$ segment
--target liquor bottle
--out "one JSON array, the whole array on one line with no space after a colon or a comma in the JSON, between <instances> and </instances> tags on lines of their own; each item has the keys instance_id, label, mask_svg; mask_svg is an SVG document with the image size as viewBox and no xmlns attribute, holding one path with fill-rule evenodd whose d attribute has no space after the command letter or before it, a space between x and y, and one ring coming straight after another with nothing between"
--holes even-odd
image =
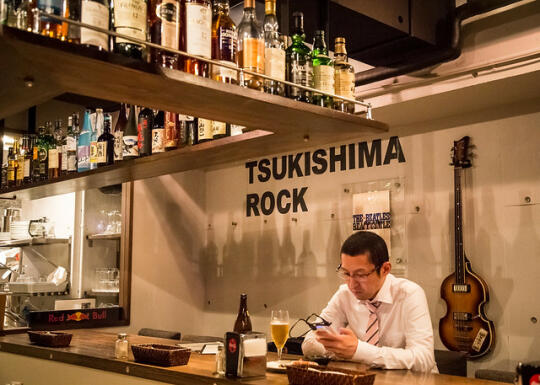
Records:
<instances>
[{"instance_id":1,"label":"liquor bottle","mask_svg":"<svg viewBox=\"0 0 540 385\"><path fill-rule=\"evenodd\" d=\"M15 141L14 146L14 151L16 163L16 167L15 176L16 186L20 186L23 184L24 162L24 156L21 150L21 145L19 141Z\"/></svg>"},{"instance_id":2,"label":"liquor bottle","mask_svg":"<svg viewBox=\"0 0 540 385\"><path fill-rule=\"evenodd\" d=\"M82 130L78 136L77 153L77 171L82 172L90 170L90 153L91 131L92 129L90 119L91 110L86 110L84 114Z\"/></svg>"},{"instance_id":3,"label":"liquor bottle","mask_svg":"<svg viewBox=\"0 0 540 385\"><path fill-rule=\"evenodd\" d=\"M147 0L112 0L113 8L113 27L115 32L145 41L147 34ZM123 54L123 55L137 59L142 59L144 46L126 39L115 37L114 42L114 52Z\"/></svg>"},{"instance_id":4,"label":"liquor bottle","mask_svg":"<svg viewBox=\"0 0 540 385\"><path fill-rule=\"evenodd\" d=\"M91 116L90 120L92 124L91 136L90 151L90 169L95 169L98 167L97 162L98 153L97 155L98 148L98 144L97 146L99 136L103 133L103 120L104 122L103 110L99 107L96 111L95 115Z\"/></svg>"},{"instance_id":5,"label":"liquor bottle","mask_svg":"<svg viewBox=\"0 0 540 385\"><path fill-rule=\"evenodd\" d=\"M34 17L34 32L53 38L64 40L66 37L63 32L62 22L54 19L42 16L41 18ZM37 8L41 11L58 16L65 16L64 1L62 0L37 0Z\"/></svg>"},{"instance_id":6,"label":"liquor bottle","mask_svg":"<svg viewBox=\"0 0 540 385\"><path fill-rule=\"evenodd\" d=\"M246 333L252 331L252 326L249 314L247 307L247 294L241 294L240 299L240 305L237 318L234 325L234 331L238 333Z\"/></svg>"},{"instance_id":7,"label":"liquor bottle","mask_svg":"<svg viewBox=\"0 0 540 385\"><path fill-rule=\"evenodd\" d=\"M111 133L111 118L110 114L105 114L104 119L103 133L99 136L98 141L98 155L97 157L98 167L114 164L114 137Z\"/></svg>"},{"instance_id":8,"label":"liquor bottle","mask_svg":"<svg viewBox=\"0 0 540 385\"><path fill-rule=\"evenodd\" d=\"M255 0L244 0L244 7L242 20L238 27L238 60L240 68L254 72L263 74L265 69L264 44L264 34L256 18ZM263 79L256 76L244 74L244 79L240 79L243 86L258 90L263 90L264 86Z\"/></svg>"},{"instance_id":9,"label":"liquor bottle","mask_svg":"<svg viewBox=\"0 0 540 385\"><path fill-rule=\"evenodd\" d=\"M58 178L59 174L59 157L57 144L56 137L53 133L49 132L50 142L49 140L48 157L48 178L49 180L53 179ZM55 133L59 130L61 130L61 121L56 119L55 123L55 127L54 131Z\"/></svg>"},{"instance_id":10,"label":"liquor bottle","mask_svg":"<svg viewBox=\"0 0 540 385\"><path fill-rule=\"evenodd\" d=\"M136 158L139 156L138 147L138 136L136 118L137 114L135 105L131 105L128 119L123 137L123 160Z\"/></svg>"},{"instance_id":11,"label":"liquor bottle","mask_svg":"<svg viewBox=\"0 0 540 385\"><path fill-rule=\"evenodd\" d=\"M39 143L39 137L33 137L32 159L31 172L31 176L32 182L36 182L40 180L40 163L39 148L40 150ZM38 130L38 134L41 130L41 126Z\"/></svg>"},{"instance_id":12,"label":"liquor bottle","mask_svg":"<svg viewBox=\"0 0 540 385\"><path fill-rule=\"evenodd\" d=\"M151 145L152 147L151 130L152 130L154 117L153 112L150 108L146 107L147 108L142 109L138 117L138 146L139 156L144 156L151 155Z\"/></svg>"},{"instance_id":13,"label":"liquor bottle","mask_svg":"<svg viewBox=\"0 0 540 385\"><path fill-rule=\"evenodd\" d=\"M335 40L335 52L334 50L335 57L334 70L335 68L334 82L335 94L349 98L354 99L355 81L355 74L353 66L348 62L345 37L337 37ZM355 107L354 103L347 102L337 99L334 102L334 108L341 111L351 113L355 113Z\"/></svg>"},{"instance_id":14,"label":"liquor bottle","mask_svg":"<svg viewBox=\"0 0 540 385\"><path fill-rule=\"evenodd\" d=\"M72 115L72 122L73 132L76 138L81 133L80 124L79 113L77 112Z\"/></svg>"},{"instance_id":15,"label":"liquor bottle","mask_svg":"<svg viewBox=\"0 0 540 385\"><path fill-rule=\"evenodd\" d=\"M50 126L50 122L46 122L45 126L40 126L38 129L38 148L39 170L39 180L46 180L48 177L48 151L50 142L48 136L48 129Z\"/></svg>"},{"instance_id":16,"label":"liquor bottle","mask_svg":"<svg viewBox=\"0 0 540 385\"><path fill-rule=\"evenodd\" d=\"M93 26L108 30L110 23L110 16L108 2L107 0L82 0L80 3L80 21ZM107 34L96 31L86 28L80 28L80 44L87 46L94 47L100 50L109 51L109 39ZM71 10L74 7L70 7Z\"/></svg>"},{"instance_id":17,"label":"liquor bottle","mask_svg":"<svg viewBox=\"0 0 540 385\"><path fill-rule=\"evenodd\" d=\"M31 182L31 174L32 156L32 152L33 140L32 136L28 135L23 137L24 160L23 183L27 184Z\"/></svg>"},{"instance_id":18,"label":"liquor bottle","mask_svg":"<svg viewBox=\"0 0 540 385\"><path fill-rule=\"evenodd\" d=\"M178 133L179 137L178 142L178 147L180 148L184 147L188 145L188 132L187 128L189 123L194 120L194 117L186 115L180 114L177 115L178 127Z\"/></svg>"},{"instance_id":19,"label":"liquor bottle","mask_svg":"<svg viewBox=\"0 0 540 385\"><path fill-rule=\"evenodd\" d=\"M67 167L67 173L72 173L77 172L77 136L75 133L74 122L77 118L73 116L68 116L68 125L66 139L66 149L67 159L66 163Z\"/></svg>"},{"instance_id":20,"label":"liquor bottle","mask_svg":"<svg viewBox=\"0 0 540 385\"><path fill-rule=\"evenodd\" d=\"M37 0L23 0L20 5L17 9L16 13L17 21L17 28L30 32L32 32L34 28L34 11L37 5Z\"/></svg>"},{"instance_id":21,"label":"liquor bottle","mask_svg":"<svg viewBox=\"0 0 540 385\"><path fill-rule=\"evenodd\" d=\"M216 121L212 121L212 131L213 139L217 139L225 137L230 136L230 124L224 122Z\"/></svg>"},{"instance_id":22,"label":"liquor bottle","mask_svg":"<svg viewBox=\"0 0 540 385\"><path fill-rule=\"evenodd\" d=\"M7 179L7 183L9 187L15 186L16 182L16 176L17 162L14 151L13 147L9 147L8 154L8 168Z\"/></svg>"},{"instance_id":23,"label":"liquor bottle","mask_svg":"<svg viewBox=\"0 0 540 385\"><path fill-rule=\"evenodd\" d=\"M316 30L315 35L312 53L312 62L313 72L314 88L318 89L325 92L330 93L334 93L334 64L331 58L330 59L325 41L324 30ZM334 98L316 93L313 96L313 103L325 107L333 108L333 99Z\"/></svg>"},{"instance_id":24,"label":"liquor bottle","mask_svg":"<svg viewBox=\"0 0 540 385\"><path fill-rule=\"evenodd\" d=\"M191 120L186 121L186 141L188 146L190 146L198 144L198 138L197 134L198 134L197 120L196 118L192 118Z\"/></svg>"},{"instance_id":25,"label":"liquor bottle","mask_svg":"<svg viewBox=\"0 0 540 385\"><path fill-rule=\"evenodd\" d=\"M209 141L213 139L213 130L212 121L207 119L199 118L196 119L198 131L197 135L198 137L198 143L201 143Z\"/></svg>"},{"instance_id":26,"label":"liquor bottle","mask_svg":"<svg viewBox=\"0 0 540 385\"><path fill-rule=\"evenodd\" d=\"M308 87L312 87L312 65L309 47L305 43L305 36L303 26L303 12L293 12L294 24L292 43L286 50L287 80L293 83ZM311 92L294 87L288 86L288 97L297 100L311 103L312 99Z\"/></svg>"},{"instance_id":27,"label":"liquor bottle","mask_svg":"<svg viewBox=\"0 0 540 385\"><path fill-rule=\"evenodd\" d=\"M157 113L154 119L154 122L152 130L152 144L151 148L152 154L164 152L165 150L164 141L165 143L165 130L164 126L165 118L165 112L161 110L157 112Z\"/></svg>"},{"instance_id":28,"label":"liquor bottle","mask_svg":"<svg viewBox=\"0 0 540 385\"><path fill-rule=\"evenodd\" d=\"M61 145L60 148L61 148L59 156L60 166L60 175L64 175L67 174L67 161L68 163L67 154L67 132L70 128L66 128L66 132L62 131L60 133L60 137L59 141ZM71 117L68 117L68 125L73 123Z\"/></svg>"},{"instance_id":29,"label":"liquor bottle","mask_svg":"<svg viewBox=\"0 0 540 385\"><path fill-rule=\"evenodd\" d=\"M182 50L190 54L199 56L210 59L211 57L211 40L212 18L212 8L210 0L182 0L183 13L182 36ZM186 57L184 60L184 71L200 76L209 77L209 63Z\"/></svg>"},{"instance_id":30,"label":"liquor bottle","mask_svg":"<svg viewBox=\"0 0 540 385\"><path fill-rule=\"evenodd\" d=\"M169 48L178 50L180 41L180 0L150 0L149 13L149 23L151 42ZM178 55L168 52L159 50L154 48L150 48L150 52L151 62L155 63L161 66L174 69L178 69Z\"/></svg>"},{"instance_id":31,"label":"liquor bottle","mask_svg":"<svg viewBox=\"0 0 540 385\"><path fill-rule=\"evenodd\" d=\"M62 173L63 163L65 162L65 158L62 157L64 148L63 143L63 136L62 121L58 119L55 123L55 128L53 134L54 141L56 144L57 153L58 161L58 175L59 177Z\"/></svg>"},{"instance_id":32,"label":"liquor bottle","mask_svg":"<svg viewBox=\"0 0 540 385\"><path fill-rule=\"evenodd\" d=\"M229 0L214 0L212 27L212 59L230 65L237 66L237 51L238 43L237 28L229 14L230 11ZM238 74L236 70L216 65L212 65L212 79L225 83L238 84Z\"/></svg>"},{"instance_id":33,"label":"liquor bottle","mask_svg":"<svg viewBox=\"0 0 540 385\"><path fill-rule=\"evenodd\" d=\"M280 38L278 30L279 26L276 14L276 0L265 0L265 14L263 26L265 45L265 75L281 80L285 80L286 56L283 42ZM284 95L285 88L283 83L271 80L265 80L264 84L265 92L277 95Z\"/></svg>"},{"instance_id":34,"label":"liquor bottle","mask_svg":"<svg viewBox=\"0 0 540 385\"><path fill-rule=\"evenodd\" d=\"M126 105L122 102L119 113L119 116L117 120L113 134L115 138L114 151L114 156L115 162L119 162L123 160L123 137L125 128L127 124Z\"/></svg>"},{"instance_id":35,"label":"liquor bottle","mask_svg":"<svg viewBox=\"0 0 540 385\"><path fill-rule=\"evenodd\" d=\"M64 3L65 7L64 12L64 17L71 19L69 20L81 21L81 0L65 0ZM67 41L72 43L79 44L81 43L81 29L78 25L65 23L62 23L64 33L67 34ZM88 17L86 17L87 23L92 24L92 20L88 20ZM108 29L109 27L109 23L105 28Z\"/></svg>"},{"instance_id":36,"label":"liquor bottle","mask_svg":"<svg viewBox=\"0 0 540 385\"><path fill-rule=\"evenodd\" d=\"M179 134L178 129L178 123L177 114L172 112L164 112L164 146L167 151L175 149L178 147Z\"/></svg>"}]
</instances>

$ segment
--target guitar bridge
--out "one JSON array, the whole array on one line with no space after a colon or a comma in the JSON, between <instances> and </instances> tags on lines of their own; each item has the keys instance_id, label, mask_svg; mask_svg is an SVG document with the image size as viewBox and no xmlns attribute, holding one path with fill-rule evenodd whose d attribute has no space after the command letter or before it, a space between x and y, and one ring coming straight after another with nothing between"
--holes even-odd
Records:
<instances>
[{"instance_id":1,"label":"guitar bridge","mask_svg":"<svg viewBox=\"0 0 540 385\"><path fill-rule=\"evenodd\" d=\"M456 293L469 293L470 291L470 285L468 284L454 284L453 287L453 292Z\"/></svg>"}]
</instances>

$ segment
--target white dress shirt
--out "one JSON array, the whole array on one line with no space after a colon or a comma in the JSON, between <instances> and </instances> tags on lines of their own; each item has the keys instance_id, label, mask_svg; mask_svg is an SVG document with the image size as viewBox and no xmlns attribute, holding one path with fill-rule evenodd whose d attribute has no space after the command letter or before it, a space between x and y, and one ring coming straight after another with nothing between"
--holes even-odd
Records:
<instances>
[{"instance_id":1,"label":"white dress shirt","mask_svg":"<svg viewBox=\"0 0 540 385\"><path fill-rule=\"evenodd\" d=\"M381 303L377 311L379 322L379 331L380 339L379 346L372 345L363 341L368 322L369 312L364 300L358 300L345 284L341 285L321 314L323 318L332 323L331 328L339 334L339 328L347 327L353 331L359 339L356 351L350 360L388 369L411 369L415 371L427 372L432 371L437 372L434 355L433 331L425 294L422 288L414 282L388 274L381 288L372 301L380 301ZM309 356L320 355L326 352L324 346L316 341L314 332L312 330L306 337L302 347L304 355Z\"/></svg>"}]
</instances>

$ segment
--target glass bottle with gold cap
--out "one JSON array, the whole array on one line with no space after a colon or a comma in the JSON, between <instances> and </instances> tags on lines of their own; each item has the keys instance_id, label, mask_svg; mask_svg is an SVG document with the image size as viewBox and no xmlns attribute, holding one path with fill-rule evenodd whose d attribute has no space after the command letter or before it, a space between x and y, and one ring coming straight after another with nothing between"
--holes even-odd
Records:
<instances>
[{"instance_id":1,"label":"glass bottle with gold cap","mask_svg":"<svg viewBox=\"0 0 540 385\"><path fill-rule=\"evenodd\" d=\"M285 71L286 61L284 43L280 38L278 30L279 26L276 14L276 0L265 0L265 14L263 26L265 45L265 75L281 80L285 80ZM271 80L265 80L265 92L272 94L283 95L285 90L283 83Z\"/></svg>"},{"instance_id":2,"label":"glass bottle with gold cap","mask_svg":"<svg viewBox=\"0 0 540 385\"><path fill-rule=\"evenodd\" d=\"M255 0L244 0L244 8L242 20L238 27L238 57L239 67L250 71L262 74L264 73L264 36L260 25L257 20L256 15ZM262 78L251 75L241 74L241 84L250 88L259 90L263 90L264 83Z\"/></svg>"},{"instance_id":3,"label":"glass bottle with gold cap","mask_svg":"<svg viewBox=\"0 0 540 385\"><path fill-rule=\"evenodd\" d=\"M323 30L316 30L315 34L312 53L313 76L314 88L318 89L327 93L334 93L334 61L330 58L325 41L325 35ZM333 97L315 93L313 96L313 103L325 107L333 108Z\"/></svg>"},{"instance_id":4,"label":"glass bottle with gold cap","mask_svg":"<svg viewBox=\"0 0 540 385\"><path fill-rule=\"evenodd\" d=\"M334 64L335 74L334 80L335 94L349 98L354 99L355 82L354 69L352 65L348 63L346 47L346 42L344 37L338 37L335 39ZM355 109L355 105L349 102L345 102L339 99L334 99L334 108L344 112L354 113Z\"/></svg>"}]
</instances>

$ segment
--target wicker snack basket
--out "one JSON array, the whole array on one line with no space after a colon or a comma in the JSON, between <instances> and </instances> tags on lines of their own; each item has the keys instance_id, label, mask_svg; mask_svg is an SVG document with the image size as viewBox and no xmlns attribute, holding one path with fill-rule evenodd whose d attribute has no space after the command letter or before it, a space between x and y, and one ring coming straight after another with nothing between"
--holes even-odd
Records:
<instances>
[{"instance_id":1,"label":"wicker snack basket","mask_svg":"<svg viewBox=\"0 0 540 385\"><path fill-rule=\"evenodd\" d=\"M287 374L290 385L372 385L375 378L375 373L362 372L338 368L329 368L311 363L297 362L287 366Z\"/></svg>"},{"instance_id":2,"label":"wicker snack basket","mask_svg":"<svg viewBox=\"0 0 540 385\"><path fill-rule=\"evenodd\" d=\"M154 344L135 344L130 346L134 356L134 357L137 362L162 366L175 366L186 365L188 362L191 354L191 350L172 345Z\"/></svg>"},{"instance_id":3,"label":"wicker snack basket","mask_svg":"<svg viewBox=\"0 0 540 385\"><path fill-rule=\"evenodd\" d=\"M60 332L42 331L27 331L31 342L41 346L52 347L66 347L70 344L72 337L71 333Z\"/></svg>"}]
</instances>

